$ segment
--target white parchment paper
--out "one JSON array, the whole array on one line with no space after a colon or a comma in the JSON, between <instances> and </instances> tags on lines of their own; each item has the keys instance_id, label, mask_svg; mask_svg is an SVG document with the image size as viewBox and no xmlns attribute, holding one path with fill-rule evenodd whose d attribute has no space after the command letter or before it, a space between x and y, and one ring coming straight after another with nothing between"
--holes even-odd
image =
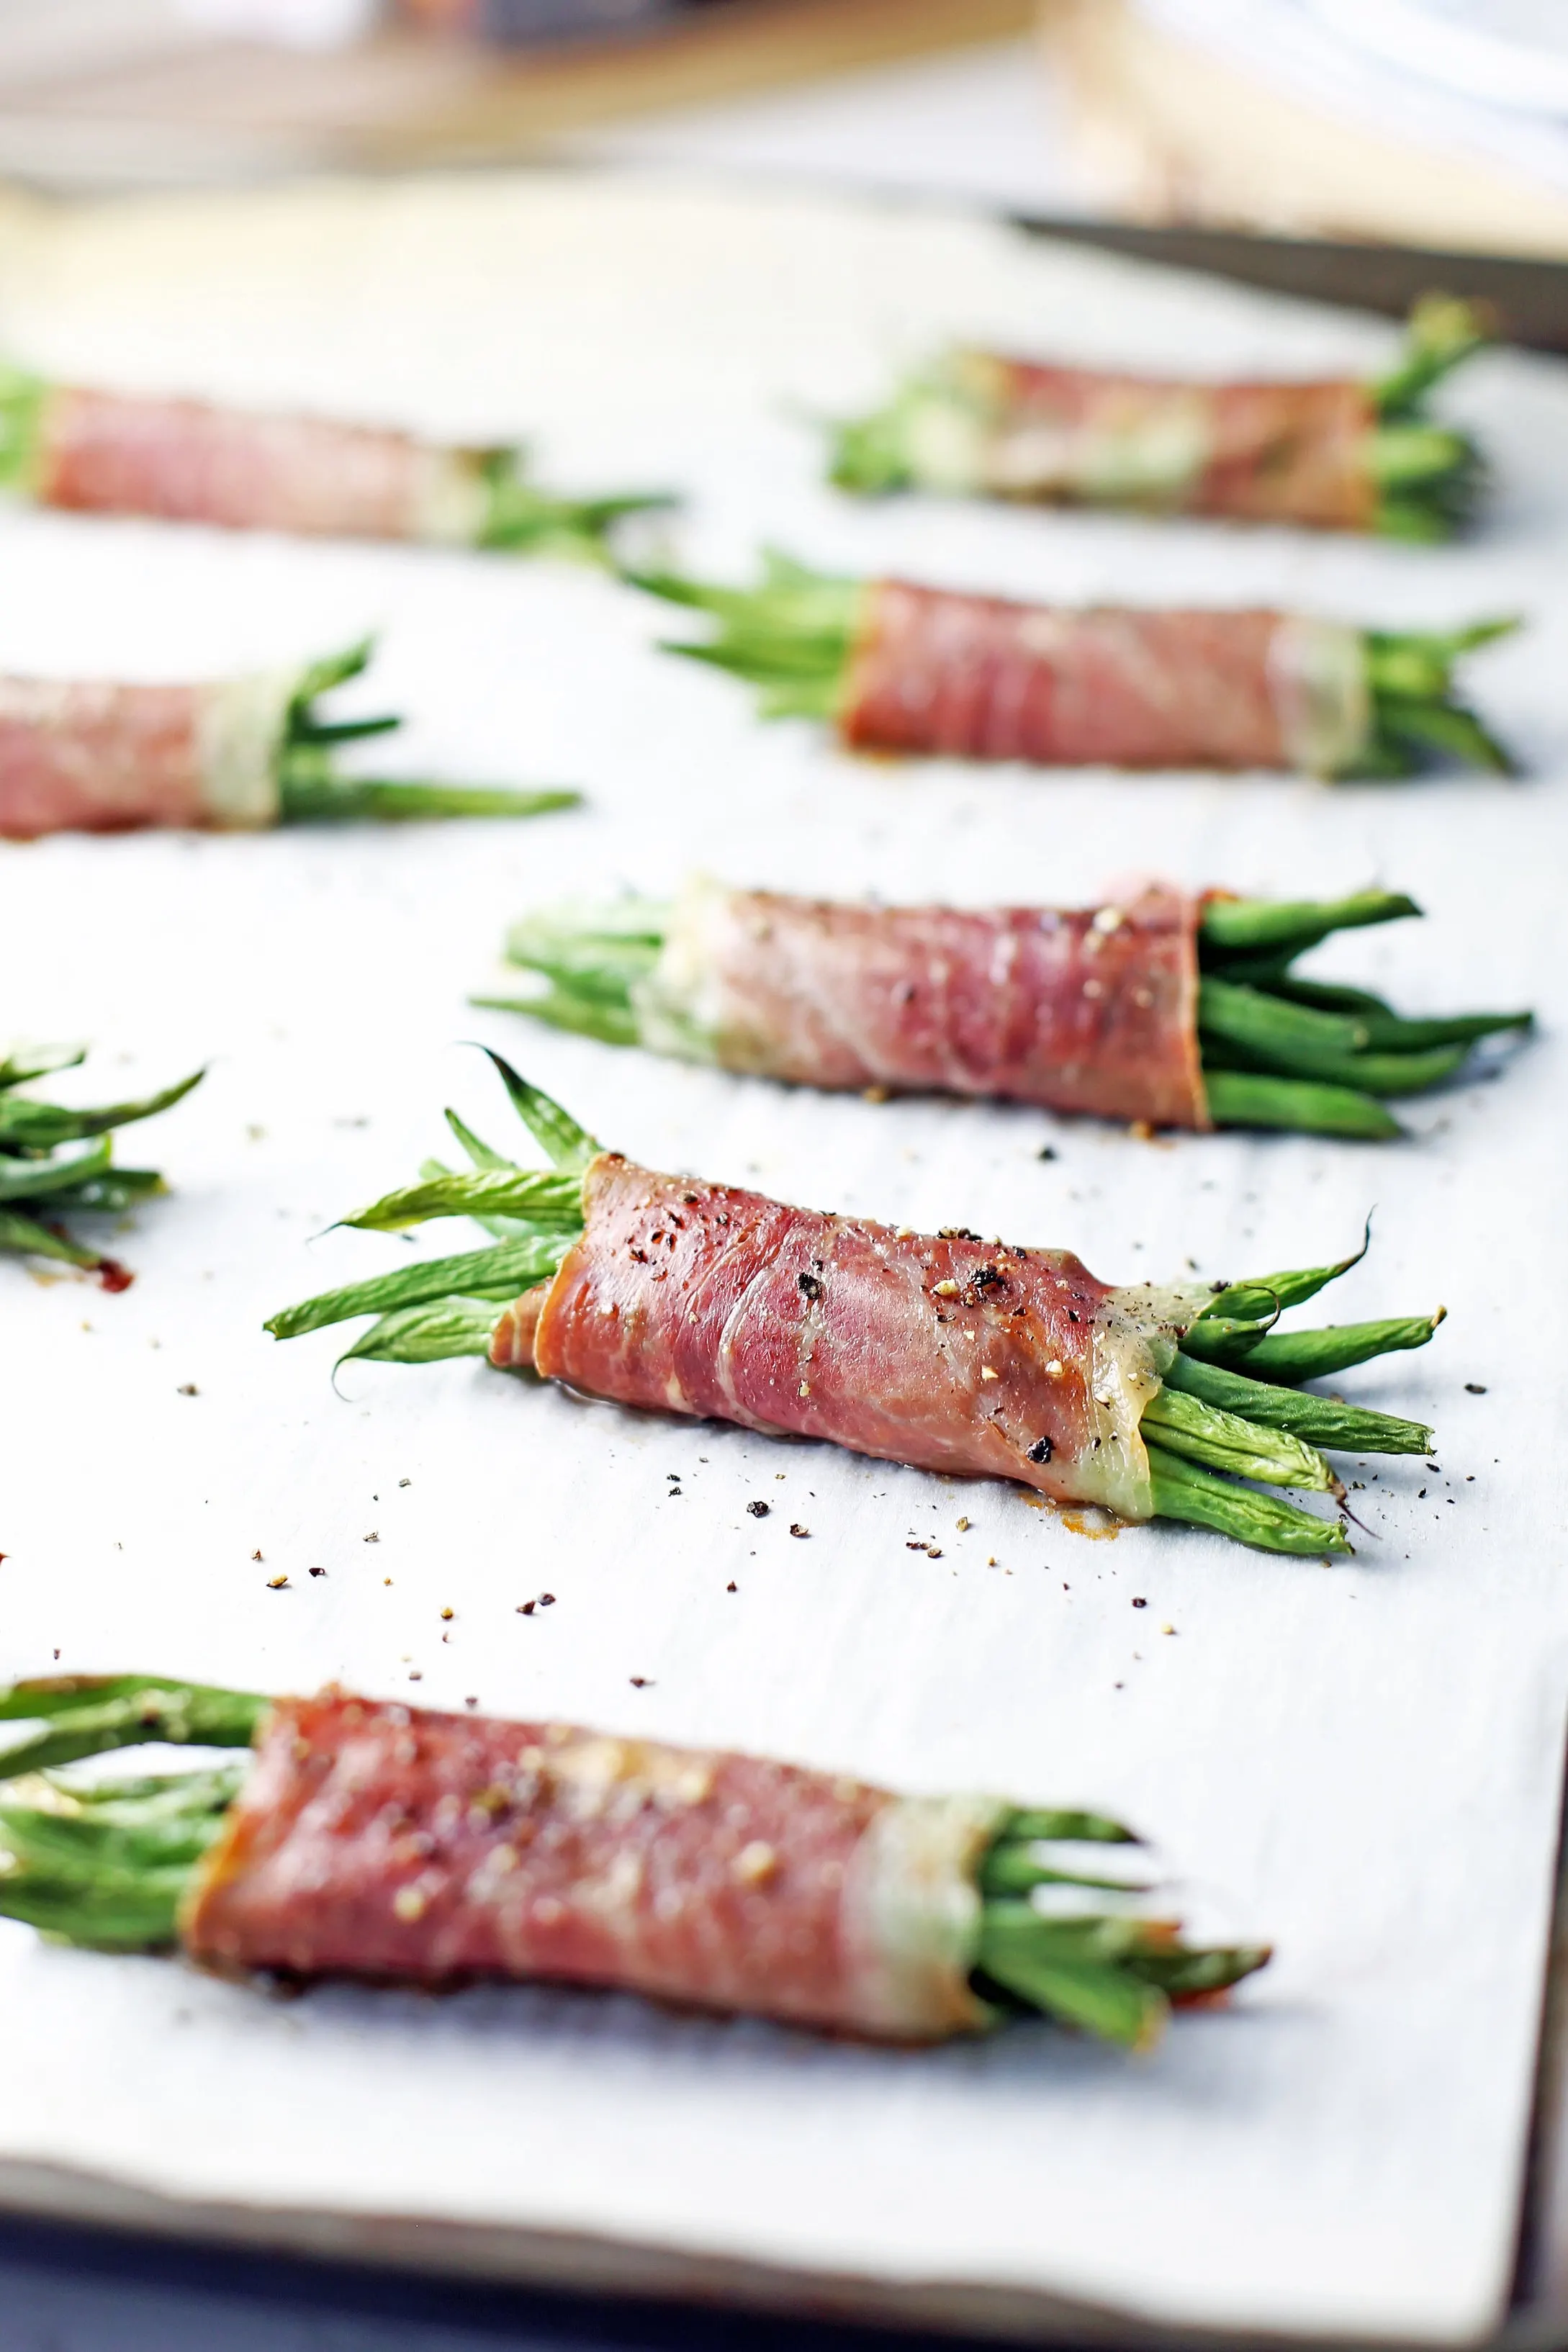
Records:
<instances>
[{"instance_id":1,"label":"white parchment paper","mask_svg":"<svg viewBox=\"0 0 1568 2352\"><path fill-rule=\"evenodd\" d=\"M824 563L1060 596L1282 601L1394 623L1524 611L1530 631L1476 667L1478 692L1531 772L1379 790L852 763L807 729L759 727L743 689L652 650L661 614L597 576L561 568L16 514L0 525L0 666L156 677L274 663L384 628L373 702L407 709L411 772L582 782L590 809L531 825L45 844L0 853L0 992L11 1030L94 1040L82 1100L213 1066L196 1097L121 1149L174 1181L118 1244L140 1275L125 1297L0 1265L5 1449L0 1673L141 1666L277 1689L321 1683L763 1748L931 1789L973 1786L1121 1809L1150 1831L1205 1924L1275 1938L1278 1961L1224 2013L1186 2018L1142 2062L1033 2028L929 2054L874 2053L556 1990L479 1991L440 2002L331 1989L286 2007L166 1962L75 1955L0 1929L0 2161L89 2168L172 2196L574 2231L889 2280L1035 2287L1172 2320L1461 2338L1499 2315L1516 2225L1555 1834L1568 1629L1560 1464L1563 1071L1568 379L1548 362L1485 357L1451 394L1496 456L1497 503L1479 539L1444 552L920 503L857 509L820 488L810 415L849 411L948 332L1190 367L1373 365L1391 345L1381 328L1029 242L978 222L675 185L543 178L321 191L0 219L0 338L19 359L65 373L409 419L434 432L536 433L554 479L689 487L691 560L736 573L765 538ZM1076 1247L1107 1277L1257 1272L1343 1253L1376 1204L1374 1249L1333 1302L1341 1317L1450 1308L1433 1348L1344 1378L1348 1395L1434 1421L1440 1465L1368 1465L1353 1563L1278 1561L1169 1527L1089 1541L1018 1494L586 1404L466 1365L330 1373L332 1337L275 1348L258 1327L279 1304L429 1246L321 1229L441 1150L443 1102L510 1139L471 1036L497 1042L614 1144L812 1202ZM1415 1140L1386 1150L1243 1137L1155 1142L1015 1110L821 1099L646 1060L465 1009L513 912L568 891L671 885L694 862L732 878L844 893L1075 900L1130 866L1257 891L1330 893L1374 880L1414 891L1431 919L1340 943L1320 968L1371 977L1416 1010L1533 1001L1545 1030L1506 1075L1414 1106Z\"/></svg>"}]
</instances>

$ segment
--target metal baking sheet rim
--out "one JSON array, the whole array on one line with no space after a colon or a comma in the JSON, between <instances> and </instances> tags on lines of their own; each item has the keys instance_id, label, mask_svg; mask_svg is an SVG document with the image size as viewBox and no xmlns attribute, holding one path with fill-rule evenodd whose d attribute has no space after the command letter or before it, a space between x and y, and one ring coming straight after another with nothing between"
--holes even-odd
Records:
<instances>
[{"instance_id":1,"label":"metal baking sheet rim","mask_svg":"<svg viewBox=\"0 0 1568 2352\"><path fill-rule=\"evenodd\" d=\"M1241 2352L1241 2347L1324 2344L1337 2339L1175 2327L1110 2305L952 2278L910 2282L793 2267L596 2234L437 2221L414 2214L372 2213L166 2197L109 2172L0 2158L0 2213L110 2231L290 2255L333 2264L365 2266L574 2294L710 2305L798 2320L919 2329L999 2340L1159 2347L1164 2352ZM1548 2338L1509 2328L1500 2339L1518 2350ZM1430 2352L1412 2338L1376 2338L1390 2352Z\"/></svg>"}]
</instances>

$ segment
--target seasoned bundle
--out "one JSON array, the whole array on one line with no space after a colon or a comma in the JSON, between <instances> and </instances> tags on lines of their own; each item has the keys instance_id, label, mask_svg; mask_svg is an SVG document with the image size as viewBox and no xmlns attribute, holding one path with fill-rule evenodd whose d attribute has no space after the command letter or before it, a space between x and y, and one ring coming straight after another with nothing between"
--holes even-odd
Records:
<instances>
[{"instance_id":1,"label":"seasoned bundle","mask_svg":"<svg viewBox=\"0 0 1568 2352\"><path fill-rule=\"evenodd\" d=\"M75 1046L17 1048L0 1062L0 1249L65 1263L98 1274L105 1290L124 1290L134 1277L117 1261L74 1240L59 1220L68 1215L114 1216L168 1189L158 1171L113 1166L110 1130L164 1111L190 1092L205 1073L196 1073L149 1097L91 1109L72 1109L16 1091L27 1082L83 1063L87 1048ZM59 1147L77 1140L88 1142L88 1150L66 1155Z\"/></svg>"},{"instance_id":2,"label":"seasoned bundle","mask_svg":"<svg viewBox=\"0 0 1568 2352\"><path fill-rule=\"evenodd\" d=\"M471 1355L626 1405L728 1421L767 1434L794 1433L942 1474L1015 1479L1061 1503L1098 1505L1136 1522L1161 1516L1201 1524L1265 1549L1304 1555L1349 1552L1344 1527L1237 1481L1344 1495L1321 1447L1397 1454L1430 1450L1426 1426L1297 1391L1297 1383L1428 1340L1443 1315L1286 1333L1275 1329L1284 1311L1314 1295L1361 1258L1237 1284L1109 1286L1069 1252L1006 1245L955 1226L933 1236L785 1205L746 1190L656 1172L604 1150L557 1106L492 1055L517 1112L554 1163L552 1172L525 1170L484 1145L450 1109L446 1115L475 1172L426 1162L419 1180L341 1221L370 1231L400 1232L429 1220L469 1214L495 1237L492 1247L412 1265L281 1311L266 1327L284 1339L370 1313L379 1319L342 1358L418 1364Z\"/></svg>"},{"instance_id":3,"label":"seasoned bundle","mask_svg":"<svg viewBox=\"0 0 1568 2352\"><path fill-rule=\"evenodd\" d=\"M411 541L605 561L614 527L627 515L670 504L665 495L623 494L584 499L555 498L529 481L522 452L513 446L455 447L426 443L402 432L346 424L321 417L259 415L196 401L77 388L9 370L0 372L0 488L56 508L314 536Z\"/></svg>"},{"instance_id":4,"label":"seasoned bundle","mask_svg":"<svg viewBox=\"0 0 1568 2352\"><path fill-rule=\"evenodd\" d=\"M1530 1027L1527 1012L1405 1020L1371 992L1299 979L1294 960L1332 932L1419 914L1410 898L1373 889L1333 903L1244 900L1222 892L1186 894L1160 884L1089 909L909 908L828 902L726 887L699 877L670 905L642 898L542 912L512 927L506 953L549 982L547 992L473 1000L614 1042L816 1087L990 1096L1154 1126L1277 1128L1373 1139L1403 1132L1380 1099L1440 1085L1489 1034Z\"/></svg>"},{"instance_id":5,"label":"seasoned bundle","mask_svg":"<svg viewBox=\"0 0 1568 2352\"><path fill-rule=\"evenodd\" d=\"M830 478L848 491L875 494L908 489L1027 501L1112 506L1385 534L1417 542L1447 538L1470 509L1480 472L1477 451L1466 434L1430 422L1424 409L1428 391L1486 339L1473 306L1436 295L1416 305L1402 361L1379 381L1203 383L1033 363L980 350L958 350L900 390L883 410L837 429Z\"/></svg>"},{"instance_id":6,"label":"seasoned bundle","mask_svg":"<svg viewBox=\"0 0 1568 2352\"><path fill-rule=\"evenodd\" d=\"M772 552L756 590L715 589L667 572L634 575L648 592L712 616L720 625L711 643L668 642L666 649L723 669L758 687L763 716L826 719L848 749L1037 764L1239 770L1292 769L1326 778L1403 776L1437 754L1507 772L1510 757L1453 693L1452 669L1458 656L1510 631L1512 621L1485 622L1447 633L1374 631L1279 611L1051 607L889 580L828 578Z\"/></svg>"},{"instance_id":7,"label":"seasoned bundle","mask_svg":"<svg viewBox=\"0 0 1568 2352\"><path fill-rule=\"evenodd\" d=\"M127 1951L181 1944L193 1960L222 1970L355 1976L433 1988L483 1977L604 1987L876 2040L920 2043L984 2030L1032 2011L1128 2046L1152 2042L1173 2003L1216 1994L1265 1963L1266 1948L1194 1948L1142 1899L1155 1890L1108 1867L1133 1833L1101 1815L971 1797L900 1797L847 1775L542 1724L438 1714L341 1694L274 1701L147 1676L38 1680L0 1694L0 1718L37 1727L0 1757L0 1912L73 1943ZM58 1766L142 1742L254 1748L246 1762L89 1786L55 1774Z\"/></svg>"},{"instance_id":8,"label":"seasoned bundle","mask_svg":"<svg viewBox=\"0 0 1568 2352\"><path fill-rule=\"evenodd\" d=\"M341 775L335 762L340 746L393 731L403 722L394 716L329 720L316 709L321 697L363 671L374 649L368 642L307 667L199 685L152 686L0 677L0 835L22 840L67 830L106 832L153 826L243 830L310 820L526 817L578 803L574 791L459 786Z\"/></svg>"}]
</instances>

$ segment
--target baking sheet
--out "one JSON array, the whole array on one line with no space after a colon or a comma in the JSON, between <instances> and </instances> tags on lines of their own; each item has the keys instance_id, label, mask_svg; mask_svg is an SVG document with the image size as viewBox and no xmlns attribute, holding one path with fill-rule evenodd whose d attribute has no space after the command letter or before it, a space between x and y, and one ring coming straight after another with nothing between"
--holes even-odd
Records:
<instances>
[{"instance_id":1,"label":"baking sheet","mask_svg":"<svg viewBox=\"0 0 1568 2352\"><path fill-rule=\"evenodd\" d=\"M489 434L535 425L554 478L692 486L692 562L734 572L769 538L814 561L1048 594L1282 600L1412 625L1521 609L1531 631L1477 667L1488 711L1530 760L1530 781L1330 790L1289 781L1126 780L849 762L806 729L758 727L743 690L652 651L661 615L588 572L414 551L302 546L18 513L0 526L0 665L157 677L277 661L384 629L371 702L411 711L410 771L583 782L588 811L521 826L45 844L0 855L0 980L16 1032L94 1039L82 1100L213 1064L206 1085L122 1152L165 1167L177 1187L122 1239L140 1278L125 1296L5 1268L0 1672L142 1666L272 1688L341 1677L373 1691L764 1748L926 1788L973 1785L1124 1811L1156 1836L1204 1924L1274 1937L1279 1959L1226 2013L1188 2017L1143 2061L1033 2029L927 2054L869 2052L562 1990L479 1990L442 2001L331 1988L285 2006L159 1960L104 1960L0 1929L0 2169L107 2175L143 2197L310 2214L370 2245L392 2220L604 2240L913 2288L957 2283L1205 2325L1461 2339L1496 2321L1510 2281L1552 1871L1567 1646L1556 1304L1563 1291L1560 888L1564 846L1568 379L1555 362L1489 355L1452 394L1497 454L1498 505L1475 543L1439 552L915 503L857 509L816 486L811 414L847 412L948 331L1192 366L1372 364L1391 347L1385 329L1017 237L979 221L672 184L536 177L0 215L0 341L42 367ZM462 1365L330 1372L332 1335L278 1349L258 1328L277 1305L430 1247L321 1229L441 1149L444 1101L508 1139L472 1037L496 1042L615 1145L821 1203L1071 1245L1111 1279L1312 1263L1349 1247L1375 1203L1375 1247L1335 1303L1344 1317L1449 1307L1433 1349L1346 1378L1347 1393L1437 1423L1440 1469L1385 1464L1355 1502L1373 1532L1346 1566L1271 1560L1172 1527L1090 1541L1016 1494L584 1403ZM1545 1029L1508 1074L1413 1106L1414 1141L1384 1151L1239 1137L1151 1143L1026 1111L817 1098L650 1061L465 1008L512 912L601 884L668 888L689 865L803 889L1071 899L1133 866L1262 892L1409 887L1432 919L1341 944L1319 961L1427 1007L1534 1002Z\"/></svg>"}]
</instances>

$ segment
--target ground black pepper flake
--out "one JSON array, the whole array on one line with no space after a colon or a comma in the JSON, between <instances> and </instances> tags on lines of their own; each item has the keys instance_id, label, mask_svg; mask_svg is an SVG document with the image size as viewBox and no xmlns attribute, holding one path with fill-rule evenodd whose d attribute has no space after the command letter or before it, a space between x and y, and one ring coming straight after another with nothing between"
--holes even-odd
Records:
<instances>
[{"instance_id":1,"label":"ground black pepper flake","mask_svg":"<svg viewBox=\"0 0 1568 2352\"><path fill-rule=\"evenodd\" d=\"M747 1503L746 1507L748 1514L759 1519L770 1515L771 1507L768 1502L760 1498L754 1498Z\"/></svg>"},{"instance_id":2,"label":"ground black pepper flake","mask_svg":"<svg viewBox=\"0 0 1568 2352\"><path fill-rule=\"evenodd\" d=\"M308 1573L310 1577L315 1578L324 1577L327 1573L324 1566L313 1565L309 1568Z\"/></svg>"},{"instance_id":3,"label":"ground black pepper flake","mask_svg":"<svg viewBox=\"0 0 1568 2352\"><path fill-rule=\"evenodd\" d=\"M554 1605L556 1597L553 1593L547 1591L539 1596L539 1602L541 1607Z\"/></svg>"},{"instance_id":4,"label":"ground black pepper flake","mask_svg":"<svg viewBox=\"0 0 1568 2352\"><path fill-rule=\"evenodd\" d=\"M1037 1464L1043 1465L1051 1460L1054 1450L1050 1437L1042 1436L1027 1449L1026 1458Z\"/></svg>"},{"instance_id":5,"label":"ground black pepper flake","mask_svg":"<svg viewBox=\"0 0 1568 2352\"><path fill-rule=\"evenodd\" d=\"M1148 1604L1145 1597L1134 1597L1131 1601L1131 1606L1135 1609L1144 1609Z\"/></svg>"},{"instance_id":6,"label":"ground black pepper flake","mask_svg":"<svg viewBox=\"0 0 1568 2352\"><path fill-rule=\"evenodd\" d=\"M536 1604L535 1601L531 1599L519 1605L515 1613L520 1613L527 1615L534 1613Z\"/></svg>"},{"instance_id":7,"label":"ground black pepper flake","mask_svg":"<svg viewBox=\"0 0 1568 2352\"><path fill-rule=\"evenodd\" d=\"M789 1531L792 1537L804 1539L809 1538L811 1530L799 1522L791 1523Z\"/></svg>"},{"instance_id":8,"label":"ground black pepper flake","mask_svg":"<svg viewBox=\"0 0 1568 2352\"><path fill-rule=\"evenodd\" d=\"M1466 1392L1475 1395L1485 1395L1488 1391L1486 1384L1472 1381L1465 1383Z\"/></svg>"},{"instance_id":9,"label":"ground black pepper flake","mask_svg":"<svg viewBox=\"0 0 1568 2352\"><path fill-rule=\"evenodd\" d=\"M731 1580L727 1585L726 1589L728 1592L733 1593L738 1591L738 1587L735 1581Z\"/></svg>"},{"instance_id":10,"label":"ground black pepper flake","mask_svg":"<svg viewBox=\"0 0 1568 2352\"><path fill-rule=\"evenodd\" d=\"M633 1675L629 1679L631 1686L641 1689L646 1687L652 1686L651 1678Z\"/></svg>"}]
</instances>

